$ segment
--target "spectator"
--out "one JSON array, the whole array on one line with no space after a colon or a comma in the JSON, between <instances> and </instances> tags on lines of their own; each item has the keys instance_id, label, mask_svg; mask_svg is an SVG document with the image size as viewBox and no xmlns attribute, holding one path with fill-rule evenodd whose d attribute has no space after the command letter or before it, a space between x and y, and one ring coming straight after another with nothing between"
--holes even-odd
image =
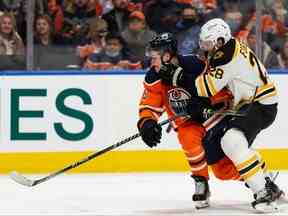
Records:
<instances>
[{"instance_id":1,"label":"spectator","mask_svg":"<svg viewBox=\"0 0 288 216\"><path fill-rule=\"evenodd\" d=\"M0 18L0 54L3 55L24 55L24 45L22 40L18 33L16 31L15 20L13 16L9 14L5 13Z\"/></svg>"},{"instance_id":2,"label":"spectator","mask_svg":"<svg viewBox=\"0 0 288 216\"><path fill-rule=\"evenodd\" d=\"M38 16L35 23L35 35L34 40L35 44L40 44L46 46L50 44L52 40L52 23L50 17L47 15L40 15L42 16Z\"/></svg>"},{"instance_id":3,"label":"spectator","mask_svg":"<svg viewBox=\"0 0 288 216\"><path fill-rule=\"evenodd\" d=\"M141 61L145 60L144 59L145 54L146 46L150 40L154 37L155 33L149 29L146 25L145 18L144 14L140 11L135 11L130 14L130 15L127 29L121 34L127 43L128 46L131 51L131 53L135 56Z\"/></svg>"},{"instance_id":4,"label":"spectator","mask_svg":"<svg viewBox=\"0 0 288 216\"><path fill-rule=\"evenodd\" d=\"M239 8L240 8L239 2L234 0L229 0L224 3L224 19L229 26L231 30L232 35L235 36L236 36L241 29L240 29L242 21L242 13L241 13Z\"/></svg>"},{"instance_id":5,"label":"spectator","mask_svg":"<svg viewBox=\"0 0 288 216\"><path fill-rule=\"evenodd\" d=\"M120 36L116 34L109 34L106 38L106 45L104 49L99 53L97 53L90 55L84 65L84 68L89 69L97 70L125 69L140 69L141 65L139 61L136 61L134 57L129 54L125 48L125 43L121 36Z\"/></svg>"},{"instance_id":6,"label":"spectator","mask_svg":"<svg viewBox=\"0 0 288 216\"><path fill-rule=\"evenodd\" d=\"M284 4L283 0L276 0L268 6L270 7L268 8L272 8L272 12L271 13L275 21L277 30L278 36L286 36L284 35L288 33L288 11Z\"/></svg>"},{"instance_id":7,"label":"spectator","mask_svg":"<svg viewBox=\"0 0 288 216\"><path fill-rule=\"evenodd\" d=\"M193 53L196 53L199 47L198 45L200 29L202 24L196 8L191 5L186 5L183 10L182 13L182 18L180 22L179 22L177 26L180 30L181 31L176 34L176 36L178 43L178 49L180 53L180 54L185 55Z\"/></svg>"},{"instance_id":8,"label":"spectator","mask_svg":"<svg viewBox=\"0 0 288 216\"><path fill-rule=\"evenodd\" d=\"M91 55L93 53L98 53L102 50L105 45L105 38L108 32L108 26L106 21L100 18L96 18L90 23L89 30L89 31L85 42L81 45L77 47L79 55L80 59L81 57L81 62L85 62L87 57Z\"/></svg>"},{"instance_id":9,"label":"spectator","mask_svg":"<svg viewBox=\"0 0 288 216\"><path fill-rule=\"evenodd\" d=\"M26 41L26 21L25 19L26 13L25 9L24 4L25 1L21 0L7 1L9 0L3 0L1 1L0 2L0 10L4 12L12 14L15 19L17 32L18 32L22 40Z\"/></svg>"},{"instance_id":10,"label":"spectator","mask_svg":"<svg viewBox=\"0 0 288 216\"><path fill-rule=\"evenodd\" d=\"M22 40L16 30L16 22L14 18L11 14L5 13L0 17L0 54L1 58L0 62L1 62L0 68L1 70L6 69L24 69L24 64L25 60L24 55L24 45Z\"/></svg>"},{"instance_id":11,"label":"spectator","mask_svg":"<svg viewBox=\"0 0 288 216\"><path fill-rule=\"evenodd\" d=\"M63 26L64 22L64 16L61 5L57 4L57 1L55 0L48 0L48 12L52 20L53 24L54 31L59 34Z\"/></svg>"},{"instance_id":12,"label":"spectator","mask_svg":"<svg viewBox=\"0 0 288 216\"><path fill-rule=\"evenodd\" d=\"M157 33L166 32L170 32L175 33L176 31L176 25L179 20L182 8L180 7L183 5L172 0L154 0L147 4L145 9L144 10L144 15L145 13L147 23L150 28Z\"/></svg>"},{"instance_id":13,"label":"spectator","mask_svg":"<svg viewBox=\"0 0 288 216\"><path fill-rule=\"evenodd\" d=\"M75 44L73 45L79 44L82 38L88 33L89 29L89 21L95 17L96 15L96 8L95 1L92 5L89 0L75 0L71 1L67 0L63 2L64 6L64 23L63 30L61 30L65 33L63 35L68 43L69 44Z\"/></svg>"},{"instance_id":14,"label":"spectator","mask_svg":"<svg viewBox=\"0 0 288 216\"><path fill-rule=\"evenodd\" d=\"M286 38L286 41L284 43L280 52L280 67L284 69L288 69L288 41Z\"/></svg>"},{"instance_id":15,"label":"spectator","mask_svg":"<svg viewBox=\"0 0 288 216\"><path fill-rule=\"evenodd\" d=\"M60 36L54 34L52 21L48 15L41 15L36 18L35 26L34 41L35 45L34 46L34 64L36 69L47 70L53 70L66 69L70 65L77 64L75 55L74 50L69 47L61 45L60 46L61 40Z\"/></svg>"},{"instance_id":16,"label":"spectator","mask_svg":"<svg viewBox=\"0 0 288 216\"><path fill-rule=\"evenodd\" d=\"M112 3L114 8L110 11L102 16L102 17L108 24L108 28L109 32L119 34L125 30L128 24L128 18L131 12L132 12L137 9L135 4L130 3L128 0L112 0Z\"/></svg>"},{"instance_id":17,"label":"spectator","mask_svg":"<svg viewBox=\"0 0 288 216\"><path fill-rule=\"evenodd\" d=\"M263 33L263 37L265 40L270 45L271 43L271 35L273 39L274 38L275 38L276 31L276 27L275 23L270 15L266 15L266 14L261 16L261 30ZM243 40L246 40L250 32L256 25L256 15L253 13L249 19L248 18L247 22L241 31L239 31L236 37Z\"/></svg>"},{"instance_id":18,"label":"spectator","mask_svg":"<svg viewBox=\"0 0 288 216\"><path fill-rule=\"evenodd\" d=\"M102 15L107 13L113 9L113 6L111 0L99 0L100 5L101 3L102 9Z\"/></svg>"},{"instance_id":19,"label":"spectator","mask_svg":"<svg viewBox=\"0 0 288 216\"><path fill-rule=\"evenodd\" d=\"M188 4L189 4L195 8L198 12L199 17L200 16L204 23L209 20L216 17L221 17L223 14L221 10L223 9L220 7L218 7L218 3L217 0L176 0L177 3Z\"/></svg>"},{"instance_id":20,"label":"spectator","mask_svg":"<svg viewBox=\"0 0 288 216\"><path fill-rule=\"evenodd\" d=\"M279 62L280 56L277 56L277 55L265 41L263 41L262 44L262 55L260 58L264 64L265 67L268 68L278 68L280 67L280 63ZM254 27L251 32L249 34L247 40L248 45L255 53L256 49L257 40L256 37L256 32Z\"/></svg>"}]
</instances>

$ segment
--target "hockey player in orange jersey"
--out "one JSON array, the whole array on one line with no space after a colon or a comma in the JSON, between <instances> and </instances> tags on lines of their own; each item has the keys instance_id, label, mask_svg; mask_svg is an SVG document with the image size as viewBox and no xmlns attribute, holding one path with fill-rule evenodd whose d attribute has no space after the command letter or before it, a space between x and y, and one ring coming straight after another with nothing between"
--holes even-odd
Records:
<instances>
[{"instance_id":1,"label":"hockey player in orange jersey","mask_svg":"<svg viewBox=\"0 0 288 216\"><path fill-rule=\"evenodd\" d=\"M157 123L159 117L165 112L171 117L177 115L181 115L187 111L185 107L189 107L188 101L191 101L191 95L185 90L181 88L175 88L162 82L159 76L159 72L167 67L173 66L175 64L165 64L172 62L180 66L187 73L192 73L195 75L199 75L205 70L206 64L195 55L187 56L176 56L177 50L177 43L172 34L167 33L163 33L154 38L150 43L151 68L146 74L144 82L144 92L139 105L139 120L137 125L143 140L149 147L154 147L160 142L161 136L161 128ZM195 183L195 192L192 198L195 203L196 208L203 208L209 206L209 198L210 194L208 182L208 166L206 160L205 151L202 145L202 140L206 132L214 121L219 120L223 116L219 115L207 121L202 125L205 120L204 116L191 116L187 117L183 116L176 119L173 123L173 128L177 131L178 139L185 154L189 164ZM239 174L235 167L227 157L212 166L215 176L223 180L239 179ZM230 100L232 96L229 92L224 90L210 99L213 105L218 106Z\"/></svg>"}]
</instances>

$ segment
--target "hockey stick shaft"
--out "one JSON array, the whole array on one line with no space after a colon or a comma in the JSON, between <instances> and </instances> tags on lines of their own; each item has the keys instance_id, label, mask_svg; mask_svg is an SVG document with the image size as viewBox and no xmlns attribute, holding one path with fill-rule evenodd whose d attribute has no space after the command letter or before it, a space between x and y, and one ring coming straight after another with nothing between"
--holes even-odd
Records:
<instances>
[{"instance_id":1,"label":"hockey stick shaft","mask_svg":"<svg viewBox=\"0 0 288 216\"><path fill-rule=\"evenodd\" d=\"M46 181L67 171L75 168L81 165L82 164L87 162L103 154L119 147L141 136L140 132L133 135L101 150L93 153L89 155L85 158L67 166L62 169L48 175L42 178L35 180L31 180L14 172L14 177L13 179L17 182L21 184L21 181L19 181L15 180L15 176L16 174L16 180L17 178L26 179L24 180L30 183L26 184L23 183L23 185L28 186L34 186ZM174 121L175 119L179 117L180 116L175 116L175 117L168 119L165 120L159 123L160 126L163 126L170 122Z\"/></svg>"},{"instance_id":2,"label":"hockey stick shaft","mask_svg":"<svg viewBox=\"0 0 288 216\"><path fill-rule=\"evenodd\" d=\"M85 158L67 166L62 169L52 173L42 178L34 180L31 180L20 174L16 172L12 172L10 176L13 180L20 184L31 187L47 181L50 179L55 177L65 172L75 168L81 165L82 164L87 162L103 154L119 147L141 136L140 132L135 134L125 139L105 148L99 151L93 153L89 155ZM189 118L189 115L178 115L180 116L175 116L169 119L163 121L158 124L161 126L163 126L174 121L175 120L179 117L185 117L185 116ZM218 114L223 115L232 115L236 113L227 111L229 112L222 111L224 112L218 112Z\"/></svg>"}]
</instances>

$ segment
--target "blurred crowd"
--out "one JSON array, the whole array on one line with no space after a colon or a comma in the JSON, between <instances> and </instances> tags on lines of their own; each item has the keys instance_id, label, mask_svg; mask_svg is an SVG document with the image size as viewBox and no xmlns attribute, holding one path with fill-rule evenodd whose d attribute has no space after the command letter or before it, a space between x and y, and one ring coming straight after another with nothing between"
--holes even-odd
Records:
<instances>
[{"instance_id":1,"label":"blurred crowd","mask_svg":"<svg viewBox=\"0 0 288 216\"><path fill-rule=\"evenodd\" d=\"M221 17L228 23L234 36L246 42L255 51L257 42L256 31L255 0L35 0L34 39L34 70L45 70L49 69L60 70L72 68L80 68L96 70L115 69L141 69L149 66L149 59L146 48L147 42L151 40L154 35L161 32L171 32L175 34L178 40L179 53L184 55L199 52L198 41L198 34L203 23L212 18ZM27 11L29 11L26 0L0 0L0 69L5 70L25 69L27 36L32 33L27 31ZM261 19L262 41L262 59L267 68L288 68L288 1L282 0L263 0L263 6Z\"/></svg>"}]
</instances>

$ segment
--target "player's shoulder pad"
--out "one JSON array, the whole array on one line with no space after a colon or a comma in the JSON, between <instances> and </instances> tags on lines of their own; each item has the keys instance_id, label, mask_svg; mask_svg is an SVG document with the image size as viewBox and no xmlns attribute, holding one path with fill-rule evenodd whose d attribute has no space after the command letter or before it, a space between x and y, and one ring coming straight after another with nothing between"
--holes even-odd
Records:
<instances>
[{"instance_id":1,"label":"player's shoulder pad","mask_svg":"<svg viewBox=\"0 0 288 216\"><path fill-rule=\"evenodd\" d=\"M206 62L197 55L196 54L193 54L189 55L178 55L178 57L179 65L183 68L186 73L201 74L204 70L206 67Z\"/></svg>"},{"instance_id":2,"label":"player's shoulder pad","mask_svg":"<svg viewBox=\"0 0 288 216\"><path fill-rule=\"evenodd\" d=\"M155 68L151 68L146 72L145 77L145 79L144 79L147 84L151 84L159 80L160 80L160 76L159 75L154 69Z\"/></svg>"},{"instance_id":3,"label":"player's shoulder pad","mask_svg":"<svg viewBox=\"0 0 288 216\"><path fill-rule=\"evenodd\" d=\"M210 63L211 67L215 67L227 64L232 60L236 49L237 44L235 39L231 39L231 40L227 42L224 46L217 50L211 58Z\"/></svg>"}]
</instances>

